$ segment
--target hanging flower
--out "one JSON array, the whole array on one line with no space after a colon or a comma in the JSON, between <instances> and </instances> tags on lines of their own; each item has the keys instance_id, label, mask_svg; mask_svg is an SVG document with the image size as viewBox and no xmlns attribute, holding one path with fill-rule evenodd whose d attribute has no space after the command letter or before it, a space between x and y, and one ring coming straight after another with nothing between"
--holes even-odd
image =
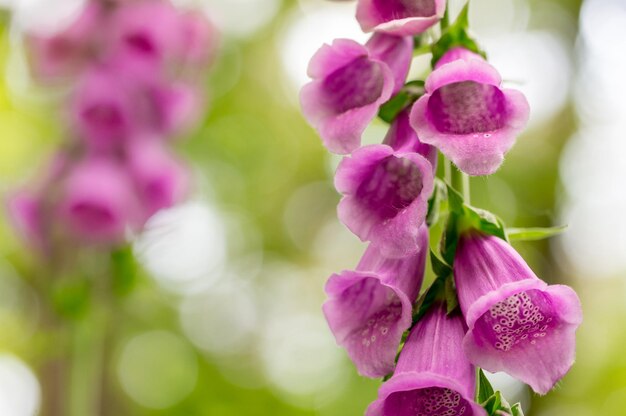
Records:
<instances>
[{"instance_id":1,"label":"hanging flower","mask_svg":"<svg viewBox=\"0 0 626 416\"><path fill-rule=\"evenodd\" d=\"M582 312L580 302L576 294L571 288L561 285L548 285L537 277L517 252L504 240L474 231L463 234L458 244L454 265L454 273L460 304L469 328L463 343L467 355L474 364L492 372L503 371L529 384L536 393L545 394L568 372L575 360L575 332L582 320Z\"/></svg>"},{"instance_id":2,"label":"hanging flower","mask_svg":"<svg viewBox=\"0 0 626 416\"><path fill-rule=\"evenodd\" d=\"M403 333L411 326L412 316L412 304L417 297L423 280L428 243L428 230L425 225L420 228L419 236L421 251L403 258L393 259L384 257L375 247L370 245L356 269L331 276L326 285L326 291L329 297L323 307L324 313L338 344L345 348L360 374L369 377L382 377L392 372L397 351Z\"/></svg>"},{"instance_id":3,"label":"hanging flower","mask_svg":"<svg viewBox=\"0 0 626 416\"><path fill-rule=\"evenodd\" d=\"M363 31L368 32L375 31L404 36L409 36L421 34L429 28L437 23L444 15L446 4L446 0L358 0L356 17Z\"/></svg>"},{"instance_id":4,"label":"hanging flower","mask_svg":"<svg viewBox=\"0 0 626 416\"><path fill-rule=\"evenodd\" d=\"M302 111L306 119L319 133L326 147L332 152L342 154L350 153L359 146L362 133L376 115L381 104L389 99L395 87L394 75L385 63L372 57L367 48L351 40L337 39L330 45L324 45L312 58L307 72L313 80L302 88L300 96Z\"/></svg>"},{"instance_id":5,"label":"hanging flower","mask_svg":"<svg viewBox=\"0 0 626 416\"><path fill-rule=\"evenodd\" d=\"M411 124L423 142L435 146L464 172L470 175L486 175L494 173L503 162L504 156L513 145L517 136L526 125L529 115L529 106L523 94L515 90L501 88L501 78L498 72L480 56L461 48L454 48L443 56L427 80L425 86L426 93L414 105L410 116Z\"/></svg>"},{"instance_id":6,"label":"hanging flower","mask_svg":"<svg viewBox=\"0 0 626 416\"><path fill-rule=\"evenodd\" d=\"M427 211L427 203L433 189L433 173L431 164L420 154L393 150L389 145L371 145L359 149L350 157L345 157L338 167L335 178L335 185L338 191L344 195L338 207L338 215L340 220L363 241L369 241L385 255L391 257L401 257L420 250L419 230L424 222Z\"/></svg>"},{"instance_id":7,"label":"hanging flower","mask_svg":"<svg viewBox=\"0 0 626 416\"><path fill-rule=\"evenodd\" d=\"M439 304L433 306L411 331L400 355L396 369L392 377L380 387L377 400L367 408L366 416L441 416L445 415L486 416L485 410L473 401L475 386L475 369L465 356L461 346L461 342L465 333L465 325L462 317L458 314L447 316L445 305Z\"/></svg>"}]
</instances>

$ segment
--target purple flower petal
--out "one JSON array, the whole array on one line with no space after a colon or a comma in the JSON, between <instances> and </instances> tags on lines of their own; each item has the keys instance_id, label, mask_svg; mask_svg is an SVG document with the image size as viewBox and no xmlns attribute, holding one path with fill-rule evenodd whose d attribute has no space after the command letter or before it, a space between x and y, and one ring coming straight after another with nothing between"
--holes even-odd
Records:
<instances>
[{"instance_id":1,"label":"purple flower petal","mask_svg":"<svg viewBox=\"0 0 626 416\"><path fill-rule=\"evenodd\" d=\"M500 88L501 79L496 70L476 54L462 55L457 48L449 52L454 60L445 55L442 59L445 63L432 72L426 82L426 93L414 105L410 116L411 124L423 142L433 145L449 158L463 171L471 175L487 175L496 171L504 160L504 156L513 145L517 136L527 123L529 112L528 104L525 98L519 91Z\"/></svg>"},{"instance_id":2,"label":"purple flower petal","mask_svg":"<svg viewBox=\"0 0 626 416\"><path fill-rule=\"evenodd\" d=\"M395 94L402 88L406 81L407 77L413 57L413 38L409 36L404 37L389 35L382 33L375 33L368 41L365 46L369 50L372 57L387 64L394 76L395 86L393 92Z\"/></svg>"},{"instance_id":3,"label":"purple flower petal","mask_svg":"<svg viewBox=\"0 0 626 416\"><path fill-rule=\"evenodd\" d=\"M131 188L129 178L124 170L115 163L103 158L96 158L83 161L79 164L74 166L65 181L59 207L59 217L62 223L77 237L87 242L100 243L115 243L122 240L127 226L137 215L135 197Z\"/></svg>"},{"instance_id":4,"label":"purple flower petal","mask_svg":"<svg viewBox=\"0 0 626 416\"><path fill-rule=\"evenodd\" d=\"M356 16L363 31L368 32L372 31L383 32L400 36L410 36L420 34L438 22L444 15L446 4L445 0L359 0L357 7L357 11Z\"/></svg>"},{"instance_id":5,"label":"purple flower petal","mask_svg":"<svg viewBox=\"0 0 626 416\"><path fill-rule=\"evenodd\" d=\"M469 330L463 342L466 353L474 364L492 372L504 371L530 385L537 393L545 394L565 375L573 363L575 354L575 332L582 320L582 311L578 298L573 290L566 286L549 286L538 278L514 249L504 241L496 237L471 232L461 237L454 264L454 272L460 304L466 318Z\"/></svg>"},{"instance_id":6,"label":"purple flower petal","mask_svg":"<svg viewBox=\"0 0 626 416\"><path fill-rule=\"evenodd\" d=\"M387 145L374 145L361 148L354 152L352 156L344 158L338 167L335 179L335 186L344 196L338 207L338 215L340 220L363 241L370 241L382 251L384 255L391 257L401 257L419 250L418 230L424 222L427 209L427 202L433 190L433 176L431 163L418 153L397 152Z\"/></svg>"},{"instance_id":7,"label":"purple flower petal","mask_svg":"<svg viewBox=\"0 0 626 416\"><path fill-rule=\"evenodd\" d=\"M128 167L138 189L141 202L144 209L143 219L146 220L159 210L171 207L182 200L186 195L189 188L189 175L186 168L177 160L166 151L160 141L147 139L130 144L128 151Z\"/></svg>"},{"instance_id":8,"label":"purple flower petal","mask_svg":"<svg viewBox=\"0 0 626 416\"><path fill-rule=\"evenodd\" d=\"M325 288L330 299L323 306L324 313L338 344L345 348L360 374L369 377L381 377L393 371L395 358L402 335L410 326L412 319L412 304L417 297L423 280L428 242L428 229L424 225L420 231L420 238L423 249L417 253L401 259L392 259L384 257L375 247L370 245L355 271L347 271L331 276Z\"/></svg>"},{"instance_id":9,"label":"purple flower petal","mask_svg":"<svg viewBox=\"0 0 626 416\"><path fill-rule=\"evenodd\" d=\"M314 80L303 87L300 96L303 114L312 126L316 128L326 146L330 151L341 154L349 153L359 146L362 133L377 113L380 105L389 99L394 88L394 76L386 64L371 57L367 49L353 40L337 39L330 45L324 45L312 58L308 72Z\"/></svg>"},{"instance_id":10,"label":"purple flower petal","mask_svg":"<svg viewBox=\"0 0 626 416\"><path fill-rule=\"evenodd\" d=\"M396 369L392 378L383 384L379 390L378 400L371 404L365 416L409 416L418 415L433 416L447 415L486 416L485 410L473 402L475 386L475 369L465 356L462 349L461 342L465 333L465 325L462 317L458 314L448 317L444 304L438 304L433 306L412 330L401 352Z\"/></svg>"},{"instance_id":11,"label":"purple flower petal","mask_svg":"<svg viewBox=\"0 0 626 416\"><path fill-rule=\"evenodd\" d=\"M438 154L436 148L430 145L421 142L410 124L409 117L410 110L405 110L398 115L392 124L384 141L384 143L390 146L395 150L399 151L412 152L420 154L426 158L431 164L434 172L436 171Z\"/></svg>"}]
</instances>

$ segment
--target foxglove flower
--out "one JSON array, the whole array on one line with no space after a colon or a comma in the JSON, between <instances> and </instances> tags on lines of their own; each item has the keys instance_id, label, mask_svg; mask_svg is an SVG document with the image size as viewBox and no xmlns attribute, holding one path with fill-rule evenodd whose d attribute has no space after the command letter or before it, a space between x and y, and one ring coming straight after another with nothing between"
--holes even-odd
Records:
<instances>
[{"instance_id":1,"label":"foxglove flower","mask_svg":"<svg viewBox=\"0 0 626 416\"><path fill-rule=\"evenodd\" d=\"M460 314L447 316L445 305L437 304L430 309L412 330L401 352L396 369L392 377L380 387L378 399L367 408L366 416L486 416L485 410L473 401L475 386L475 369L465 356L461 346L461 342L465 333L465 325Z\"/></svg>"},{"instance_id":2,"label":"foxglove flower","mask_svg":"<svg viewBox=\"0 0 626 416\"><path fill-rule=\"evenodd\" d=\"M419 230L423 223L427 212L427 202L433 190L433 173L431 165L424 157L417 153L397 151L386 145L371 145L359 149L350 157L345 157L338 167L335 178L335 185L338 191L344 195L338 207L338 215L340 220L363 241L369 241L387 257L401 257L417 251L420 247Z\"/></svg>"},{"instance_id":3,"label":"foxglove flower","mask_svg":"<svg viewBox=\"0 0 626 416\"><path fill-rule=\"evenodd\" d=\"M368 41L365 46L369 51L371 57L385 63L389 68L394 76L395 83L393 93L397 93L405 83L413 57L413 47L414 45L413 38L409 36L402 37L384 34L385 33L375 33Z\"/></svg>"},{"instance_id":4,"label":"foxglove flower","mask_svg":"<svg viewBox=\"0 0 626 416\"><path fill-rule=\"evenodd\" d=\"M431 164L434 173L436 170L438 154L436 148L430 145L421 142L414 130L411 126L409 120L409 110L403 110L396 118L391 125L388 133L385 138L384 143L392 147L394 150L401 151L418 153L425 157Z\"/></svg>"},{"instance_id":5,"label":"foxglove flower","mask_svg":"<svg viewBox=\"0 0 626 416\"><path fill-rule=\"evenodd\" d=\"M548 285L537 277L516 251L505 240L472 231L466 233L460 238L454 263L454 273L460 305L466 319L469 330L463 342L465 352L474 364L492 372L503 371L529 384L537 393L545 394L564 376L573 364L575 356L575 332L582 319L581 305L576 294L571 288L561 285Z\"/></svg>"},{"instance_id":6,"label":"foxglove flower","mask_svg":"<svg viewBox=\"0 0 626 416\"><path fill-rule=\"evenodd\" d=\"M144 221L161 209L168 208L181 201L186 195L189 188L189 175L187 170L180 162L170 155L158 140L146 139L129 144L128 155L128 168L138 190L138 195L144 212L142 216Z\"/></svg>"},{"instance_id":7,"label":"foxglove flower","mask_svg":"<svg viewBox=\"0 0 626 416\"><path fill-rule=\"evenodd\" d=\"M53 81L67 78L74 75L92 60L100 45L99 31L105 19L101 4L97 2L88 2L78 16L64 29L51 35L34 34L27 39L34 72L37 77L45 81Z\"/></svg>"},{"instance_id":8,"label":"foxglove flower","mask_svg":"<svg viewBox=\"0 0 626 416\"><path fill-rule=\"evenodd\" d=\"M368 32L373 31L390 33L396 35L409 36L421 34L429 28L437 23L444 15L446 4L446 0L359 0L357 7L356 17L363 31Z\"/></svg>"},{"instance_id":9,"label":"foxglove flower","mask_svg":"<svg viewBox=\"0 0 626 416\"><path fill-rule=\"evenodd\" d=\"M313 80L302 88L300 96L302 111L306 119L318 132L327 148L332 152L342 154L350 153L359 146L362 133L378 112L379 106L390 98L395 87L394 74L385 63L371 56L367 48L351 40L337 39L330 45L323 45L312 58L307 73Z\"/></svg>"},{"instance_id":10,"label":"foxglove flower","mask_svg":"<svg viewBox=\"0 0 626 416\"><path fill-rule=\"evenodd\" d=\"M185 12L180 16L181 26L182 48L180 52L185 63L196 65L200 64L205 65L212 61L217 50L218 46L219 35L217 30L212 23L205 16L200 13L194 12Z\"/></svg>"},{"instance_id":11,"label":"foxglove flower","mask_svg":"<svg viewBox=\"0 0 626 416\"><path fill-rule=\"evenodd\" d=\"M45 242L43 218L42 217L43 211L41 196L27 190L23 190L10 195L7 201L7 208L9 216L14 226L24 240L33 247L40 249L44 247Z\"/></svg>"},{"instance_id":12,"label":"foxglove flower","mask_svg":"<svg viewBox=\"0 0 626 416\"><path fill-rule=\"evenodd\" d=\"M127 226L134 223L137 219L137 208L135 196L130 185L130 179L124 170L114 162L104 158L85 159L73 167L64 184L59 205L59 217L62 224L72 233L84 241L96 243L116 243L122 240Z\"/></svg>"},{"instance_id":13,"label":"foxglove flower","mask_svg":"<svg viewBox=\"0 0 626 416\"><path fill-rule=\"evenodd\" d=\"M414 105L410 115L411 123L422 142L435 146L464 172L470 175L486 175L494 173L502 163L506 152L512 147L517 136L526 125L529 115L529 106L523 94L515 90L501 88L501 78L498 72L480 56L461 48L454 48L443 56L427 80L425 86L426 93Z\"/></svg>"},{"instance_id":14,"label":"foxglove flower","mask_svg":"<svg viewBox=\"0 0 626 416\"><path fill-rule=\"evenodd\" d=\"M355 271L347 271L331 276L325 287L329 298L323 307L324 313L338 344L345 348L361 375L369 377L381 377L393 371L395 358L402 335L410 326L412 321L412 304L417 297L423 280L428 242L428 230L425 225L420 228L419 235L421 250L417 253L398 259L385 258L374 246L369 246Z\"/></svg>"},{"instance_id":15,"label":"foxglove flower","mask_svg":"<svg viewBox=\"0 0 626 416\"><path fill-rule=\"evenodd\" d=\"M124 75L102 68L96 68L85 75L75 92L71 107L71 116L74 126L80 137L93 147L100 150L111 149L121 145L138 130L136 113L138 105L137 100L133 100L131 93L134 87L124 81Z\"/></svg>"},{"instance_id":16,"label":"foxglove flower","mask_svg":"<svg viewBox=\"0 0 626 416\"><path fill-rule=\"evenodd\" d=\"M181 20L177 10L168 2L164 1L140 0L117 8L111 20L110 28L112 40L110 46L110 54L114 57L128 63L128 69L142 72L147 71L165 69L164 66L180 56L184 48L183 43Z\"/></svg>"}]
</instances>

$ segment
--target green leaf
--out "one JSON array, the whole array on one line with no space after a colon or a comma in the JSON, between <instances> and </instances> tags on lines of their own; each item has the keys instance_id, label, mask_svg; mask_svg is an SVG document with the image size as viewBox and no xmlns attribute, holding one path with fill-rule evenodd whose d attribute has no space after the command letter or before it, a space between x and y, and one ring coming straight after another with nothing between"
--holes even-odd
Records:
<instances>
[{"instance_id":1,"label":"green leaf","mask_svg":"<svg viewBox=\"0 0 626 416\"><path fill-rule=\"evenodd\" d=\"M445 281L447 278L447 276L440 276L435 280L429 288L418 300L415 305L413 309L413 326L425 315L428 310L438 298L442 298L445 290Z\"/></svg>"},{"instance_id":2,"label":"green leaf","mask_svg":"<svg viewBox=\"0 0 626 416\"><path fill-rule=\"evenodd\" d=\"M426 224L430 227L438 222L439 220L442 202L447 196L445 183L438 178L435 178L434 185L434 189L432 197L428 200L428 213L426 217Z\"/></svg>"},{"instance_id":3,"label":"green leaf","mask_svg":"<svg viewBox=\"0 0 626 416\"><path fill-rule=\"evenodd\" d=\"M459 229L459 221L461 216L453 212L450 212L443 235L440 242L440 251L443 258L447 263L453 265L457 246L458 245Z\"/></svg>"},{"instance_id":4,"label":"green leaf","mask_svg":"<svg viewBox=\"0 0 626 416\"><path fill-rule=\"evenodd\" d=\"M520 403L515 403L511 408L511 415L514 416L524 416L524 414Z\"/></svg>"},{"instance_id":5,"label":"green leaf","mask_svg":"<svg viewBox=\"0 0 626 416\"><path fill-rule=\"evenodd\" d=\"M494 395L494 390L491 384L485 375L482 369L479 368L477 372L477 382L478 390L476 398L476 403L485 403L490 397Z\"/></svg>"},{"instance_id":6,"label":"green leaf","mask_svg":"<svg viewBox=\"0 0 626 416\"><path fill-rule=\"evenodd\" d=\"M473 217L476 228L488 234L496 236L508 242L505 226L501 219L494 214L488 211L482 209L466 206L466 207Z\"/></svg>"},{"instance_id":7,"label":"green leaf","mask_svg":"<svg viewBox=\"0 0 626 416\"><path fill-rule=\"evenodd\" d=\"M456 311L459 305L459 303L454 282L454 279L450 276L445 282L445 287L444 291L446 300L447 314L449 315Z\"/></svg>"},{"instance_id":8,"label":"green leaf","mask_svg":"<svg viewBox=\"0 0 626 416\"><path fill-rule=\"evenodd\" d=\"M505 231L509 239L513 241L532 241L544 239L552 237L560 234L567 230L568 226L566 225L561 225L563 226L547 227L519 228L510 228Z\"/></svg>"},{"instance_id":9,"label":"green leaf","mask_svg":"<svg viewBox=\"0 0 626 416\"><path fill-rule=\"evenodd\" d=\"M87 278L81 276L76 278L66 279L59 280L54 286L52 294L52 302L57 313L65 318L74 319L79 319L88 311L91 298L91 284Z\"/></svg>"},{"instance_id":10,"label":"green leaf","mask_svg":"<svg viewBox=\"0 0 626 416\"><path fill-rule=\"evenodd\" d=\"M492 395L484 402L481 405L486 411L489 416L492 416L497 414L501 407L501 399L502 401L501 392L497 391Z\"/></svg>"},{"instance_id":11,"label":"green leaf","mask_svg":"<svg viewBox=\"0 0 626 416\"><path fill-rule=\"evenodd\" d=\"M469 18L469 1L459 15L456 21L447 28L437 43L434 44L432 50L433 54L432 65L434 68L436 64L447 51L455 47L460 46L465 48L471 51L486 57L485 52L480 48L475 40L468 34Z\"/></svg>"},{"instance_id":12,"label":"green leaf","mask_svg":"<svg viewBox=\"0 0 626 416\"><path fill-rule=\"evenodd\" d=\"M424 81L416 80L407 83L398 93L380 107L378 115L379 118L388 123L392 123L399 114L415 102L424 92Z\"/></svg>"},{"instance_id":13,"label":"green leaf","mask_svg":"<svg viewBox=\"0 0 626 416\"><path fill-rule=\"evenodd\" d=\"M124 296L130 293L134 288L137 282L138 266L132 250L132 246L128 245L117 249L111 253L110 261L111 273L111 285L113 293L118 296Z\"/></svg>"},{"instance_id":14,"label":"green leaf","mask_svg":"<svg viewBox=\"0 0 626 416\"><path fill-rule=\"evenodd\" d=\"M452 268L437 256L437 255L434 251L430 250L431 265L434 272L438 277L446 277L450 275L452 271Z\"/></svg>"},{"instance_id":15,"label":"green leaf","mask_svg":"<svg viewBox=\"0 0 626 416\"><path fill-rule=\"evenodd\" d=\"M454 213L462 215L464 211L465 206L463 196L451 186L446 184L447 188L448 202L449 206L449 210Z\"/></svg>"}]
</instances>

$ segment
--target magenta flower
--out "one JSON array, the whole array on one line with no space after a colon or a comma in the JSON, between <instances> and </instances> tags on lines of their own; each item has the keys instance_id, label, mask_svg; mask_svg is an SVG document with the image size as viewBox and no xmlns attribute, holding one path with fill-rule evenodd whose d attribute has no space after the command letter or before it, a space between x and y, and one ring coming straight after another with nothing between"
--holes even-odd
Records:
<instances>
[{"instance_id":1,"label":"magenta flower","mask_svg":"<svg viewBox=\"0 0 626 416\"><path fill-rule=\"evenodd\" d=\"M420 228L419 238L422 249L416 253L400 259L385 258L373 245L369 246L355 271L345 271L340 274L332 275L326 285L326 292L329 298L322 307L330 327L339 345L345 348L361 375L374 378L386 375L393 371L395 358L402 335L411 325L412 317L412 304L417 297L423 280L428 242L428 230L425 225Z\"/></svg>"},{"instance_id":2,"label":"magenta flower","mask_svg":"<svg viewBox=\"0 0 626 416\"><path fill-rule=\"evenodd\" d=\"M446 4L446 0L358 0L356 17L363 31L368 32L372 31L383 32L403 36L409 36L421 34L429 28L437 23L444 15Z\"/></svg>"},{"instance_id":3,"label":"magenta flower","mask_svg":"<svg viewBox=\"0 0 626 416\"><path fill-rule=\"evenodd\" d=\"M463 343L466 354L472 363L492 372L504 371L530 385L536 393L545 394L564 376L573 364L575 356L575 332L582 320L582 312L580 302L576 294L571 288L561 285L548 285L537 277L515 250L503 240L477 232L468 232L462 236L459 242L454 263L454 273L460 304L469 328Z\"/></svg>"},{"instance_id":4,"label":"magenta flower","mask_svg":"<svg viewBox=\"0 0 626 416\"><path fill-rule=\"evenodd\" d=\"M40 196L35 193L28 190L22 190L9 196L7 200L7 208L9 216L14 226L22 238L30 245L39 249L43 249L45 244L45 236L42 212L42 202Z\"/></svg>"},{"instance_id":5,"label":"magenta flower","mask_svg":"<svg viewBox=\"0 0 626 416\"><path fill-rule=\"evenodd\" d=\"M332 152L342 154L350 153L359 146L362 133L378 112L379 106L390 98L395 86L394 75L385 63L372 57L367 48L351 40L337 39L330 45L323 45L312 58L307 72L313 80L302 88L300 96L302 111L306 119L318 132L327 148Z\"/></svg>"},{"instance_id":6,"label":"magenta flower","mask_svg":"<svg viewBox=\"0 0 626 416\"><path fill-rule=\"evenodd\" d=\"M162 81L156 80L150 85L145 87L146 100L148 104L147 118L145 119L146 129L161 135L169 135L177 133L189 126L196 120L199 115L199 110L202 106L200 93L191 86L182 82L171 84Z\"/></svg>"},{"instance_id":7,"label":"magenta flower","mask_svg":"<svg viewBox=\"0 0 626 416\"><path fill-rule=\"evenodd\" d=\"M96 68L85 75L74 94L71 110L72 121L75 129L82 139L97 149L109 149L117 147L123 143L138 130L136 114L138 104L133 98L131 92L133 87L124 81L124 76L103 68Z\"/></svg>"},{"instance_id":8,"label":"magenta flower","mask_svg":"<svg viewBox=\"0 0 626 416\"><path fill-rule=\"evenodd\" d=\"M436 303L412 330L401 352L394 375L380 387L378 398L366 411L366 416L486 416L487 412L473 401L475 386L475 369L465 356L462 349L461 342L465 333L465 325L460 314L447 317L445 305Z\"/></svg>"},{"instance_id":9,"label":"magenta flower","mask_svg":"<svg viewBox=\"0 0 626 416\"><path fill-rule=\"evenodd\" d=\"M99 31L104 20L104 13L99 2L87 2L80 15L68 25L65 29L50 36L35 34L28 38L28 45L35 75L46 81L52 81L67 78L76 74L88 63L93 60L94 56L98 49L100 40Z\"/></svg>"},{"instance_id":10,"label":"magenta flower","mask_svg":"<svg viewBox=\"0 0 626 416\"><path fill-rule=\"evenodd\" d=\"M124 170L114 162L104 158L85 160L74 166L65 181L59 203L59 217L61 222L68 230L79 238L87 242L100 243L115 243L121 241L129 224L133 224L137 219L137 209L135 196L130 184L130 179Z\"/></svg>"},{"instance_id":11,"label":"magenta flower","mask_svg":"<svg viewBox=\"0 0 626 416\"><path fill-rule=\"evenodd\" d=\"M218 48L219 34L215 26L202 13L196 12L185 12L180 17L182 43L181 54L185 63L196 65L200 64L205 65L213 60Z\"/></svg>"},{"instance_id":12,"label":"magenta flower","mask_svg":"<svg viewBox=\"0 0 626 416\"><path fill-rule=\"evenodd\" d=\"M115 9L110 28L111 34L110 54L116 59L120 59L129 64L129 69L142 72L148 70L162 69L169 63L180 56L183 49L183 41L181 21L178 11L168 2L164 1L141 0L135 2L131 2Z\"/></svg>"},{"instance_id":13,"label":"magenta flower","mask_svg":"<svg viewBox=\"0 0 626 416\"><path fill-rule=\"evenodd\" d=\"M427 79L425 87L426 93L414 105L410 116L411 124L422 141L436 147L466 173L472 175L487 175L496 171L502 163L506 152L512 147L517 136L526 125L529 115L529 106L523 94L515 90L501 88L501 78L497 71L480 56L461 48L455 48L445 54L438 63L436 68Z\"/></svg>"},{"instance_id":14,"label":"magenta flower","mask_svg":"<svg viewBox=\"0 0 626 416\"><path fill-rule=\"evenodd\" d=\"M384 143L390 146L397 151L412 152L420 154L426 158L431 164L434 172L436 171L438 154L436 148L430 145L421 142L414 130L411 126L409 120L409 110L405 110L400 113L392 123L385 139Z\"/></svg>"},{"instance_id":15,"label":"magenta flower","mask_svg":"<svg viewBox=\"0 0 626 416\"><path fill-rule=\"evenodd\" d=\"M130 144L128 151L128 168L137 187L139 197L144 213L142 217L146 220L159 210L170 207L183 200L189 190L189 173L186 168L168 152L159 141L146 139Z\"/></svg>"},{"instance_id":16,"label":"magenta flower","mask_svg":"<svg viewBox=\"0 0 626 416\"><path fill-rule=\"evenodd\" d=\"M385 63L389 68L394 76L395 83L393 93L397 93L405 83L413 57L413 39L409 36L404 37L389 35L382 33L375 33L368 41L365 46L369 51L371 57Z\"/></svg>"},{"instance_id":17,"label":"magenta flower","mask_svg":"<svg viewBox=\"0 0 626 416\"><path fill-rule=\"evenodd\" d=\"M350 157L345 157L338 167L335 178L335 185L338 191L344 195L338 207L338 218L363 241L370 241L387 257L401 257L417 251L420 247L419 230L423 223L427 212L427 202L433 190L433 172L430 163L420 154L394 150L386 145L371 145L359 149Z\"/></svg>"}]
</instances>

